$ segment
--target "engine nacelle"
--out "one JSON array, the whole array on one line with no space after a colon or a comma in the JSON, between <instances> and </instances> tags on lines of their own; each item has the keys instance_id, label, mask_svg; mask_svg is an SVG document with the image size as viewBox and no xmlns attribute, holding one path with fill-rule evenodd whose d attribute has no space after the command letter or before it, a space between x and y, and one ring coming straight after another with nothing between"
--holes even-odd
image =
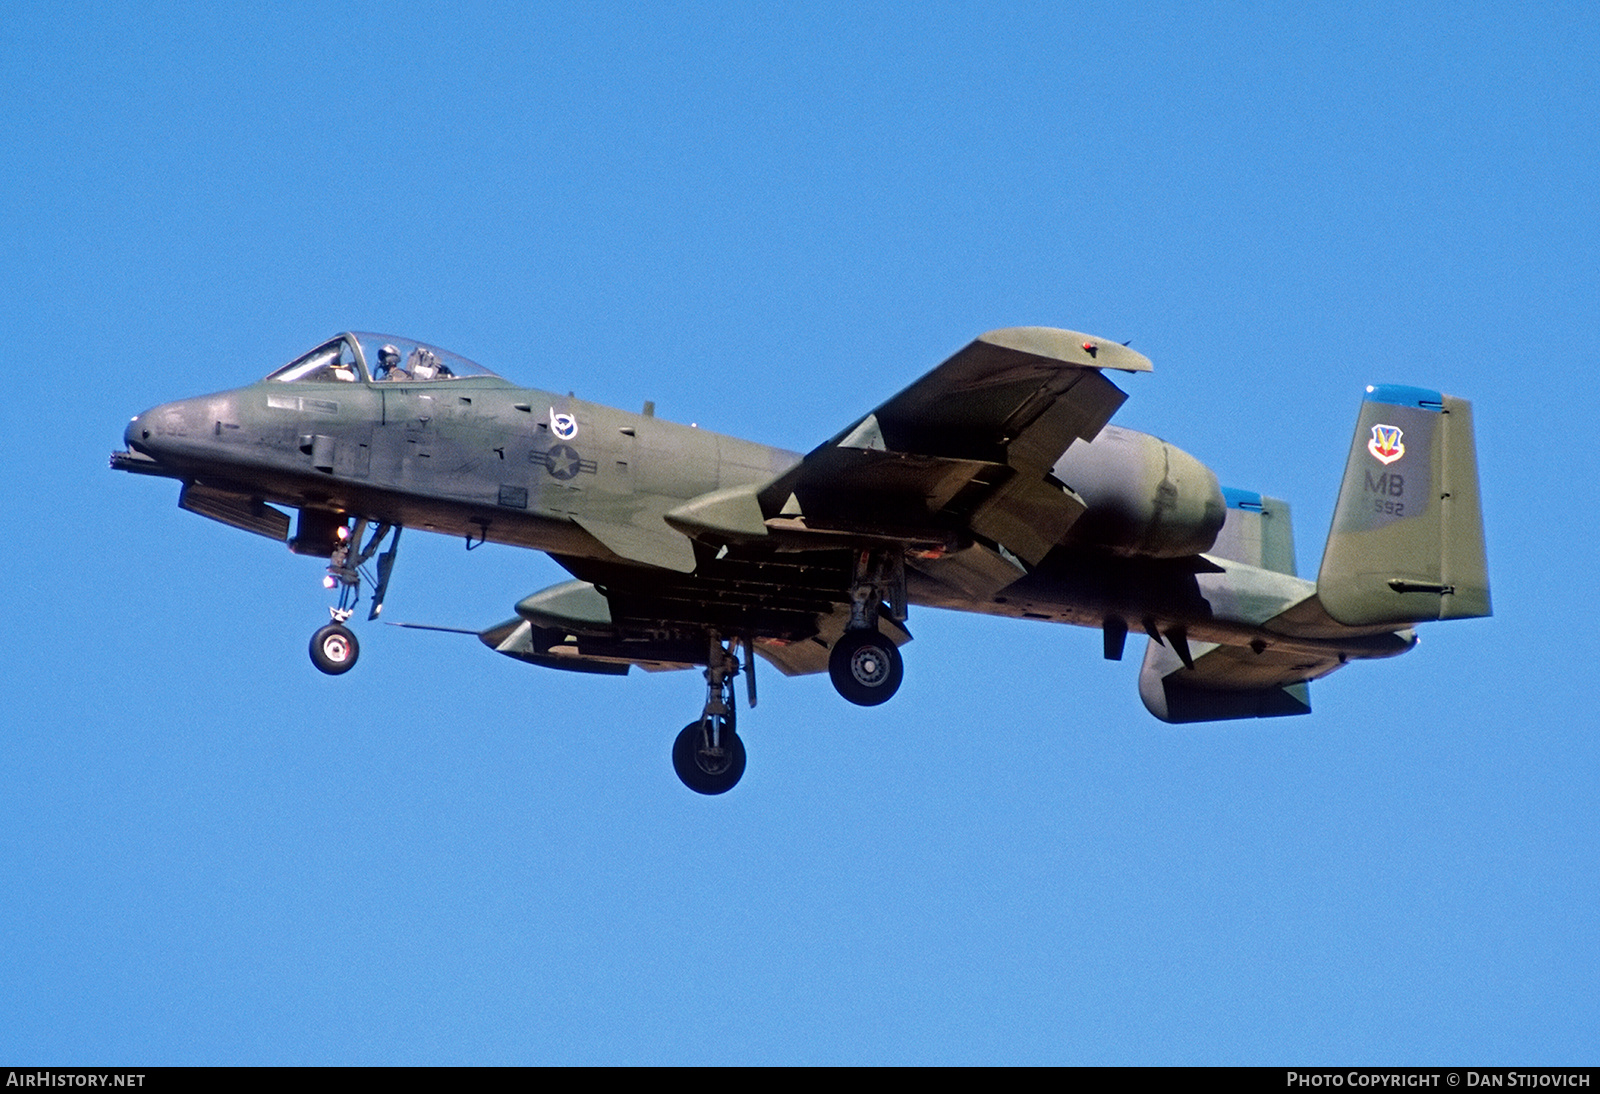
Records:
<instances>
[{"instance_id":1,"label":"engine nacelle","mask_svg":"<svg viewBox=\"0 0 1600 1094\"><path fill-rule=\"evenodd\" d=\"M1073 443L1053 469L1054 476L1080 496L1089 508L1070 528L1063 541L1067 545L1103 547L1121 555L1163 558L1185 557L1212 549L1227 512L1216 474L1194 457L1158 438L1108 424L1091 443Z\"/></svg>"}]
</instances>

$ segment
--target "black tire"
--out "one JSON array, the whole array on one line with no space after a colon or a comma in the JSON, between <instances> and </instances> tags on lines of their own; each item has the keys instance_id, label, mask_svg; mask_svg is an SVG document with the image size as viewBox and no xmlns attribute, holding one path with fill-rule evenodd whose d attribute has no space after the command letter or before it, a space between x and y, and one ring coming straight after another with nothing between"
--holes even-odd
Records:
<instances>
[{"instance_id":1,"label":"black tire","mask_svg":"<svg viewBox=\"0 0 1600 1094\"><path fill-rule=\"evenodd\" d=\"M311 640L309 653L315 668L326 674L333 675L343 674L353 668L359 658L359 645L353 631L337 623L331 623L316 631Z\"/></svg>"},{"instance_id":2,"label":"black tire","mask_svg":"<svg viewBox=\"0 0 1600 1094\"><path fill-rule=\"evenodd\" d=\"M830 677L838 693L848 701L861 706L874 706L884 703L896 693L903 679L903 660L892 640L873 630L846 631L834 646L829 659Z\"/></svg>"},{"instance_id":3,"label":"black tire","mask_svg":"<svg viewBox=\"0 0 1600 1094\"><path fill-rule=\"evenodd\" d=\"M672 752L673 764L678 777L689 789L704 795L717 795L729 791L740 781L746 767L746 752L742 741L729 725L720 733L721 755L713 753L704 747L705 738L700 720L688 725L676 738Z\"/></svg>"}]
</instances>

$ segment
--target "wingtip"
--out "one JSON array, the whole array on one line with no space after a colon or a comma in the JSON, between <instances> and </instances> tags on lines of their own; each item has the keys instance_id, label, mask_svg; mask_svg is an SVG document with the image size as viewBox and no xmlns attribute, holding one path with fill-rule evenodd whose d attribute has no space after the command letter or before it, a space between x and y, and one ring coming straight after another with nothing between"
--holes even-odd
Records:
<instances>
[{"instance_id":1,"label":"wingtip","mask_svg":"<svg viewBox=\"0 0 1600 1094\"><path fill-rule=\"evenodd\" d=\"M1134 372L1153 372L1153 365L1149 358L1122 343L1081 332L1049 327L1010 327L990 331L980 336L979 340L993 345L1074 366Z\"/></svg>"}]
</instances>

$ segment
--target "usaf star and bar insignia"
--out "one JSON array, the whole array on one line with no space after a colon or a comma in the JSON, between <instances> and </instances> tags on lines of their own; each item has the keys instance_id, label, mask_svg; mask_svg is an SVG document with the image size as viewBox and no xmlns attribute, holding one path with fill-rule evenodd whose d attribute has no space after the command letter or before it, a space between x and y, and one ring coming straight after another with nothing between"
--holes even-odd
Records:
<instances>
[{"instance_id":1,"label":"usaf star and bar insignia","mask_svg":"<svg viewBox=\"0 0 1600 1094\"><path fill-rule=\"evenodd\" d=\"M542 464L551 476L559 480L569 480L581 473L593 474L597 472L598 466L596 461L582 458L576 449L566 444L557 444L543 452L536 450L530 453L530 461L537 464Z\"/></svg>"}]
</instances>

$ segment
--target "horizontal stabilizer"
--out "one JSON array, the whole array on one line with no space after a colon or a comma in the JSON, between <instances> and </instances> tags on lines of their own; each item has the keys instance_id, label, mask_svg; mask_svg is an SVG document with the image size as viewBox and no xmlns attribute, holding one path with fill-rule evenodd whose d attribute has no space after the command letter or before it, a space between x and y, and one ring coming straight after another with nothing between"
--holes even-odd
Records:
<instances>
[{"instance_id":1,"label":"horizontal stabilizer","mask_svg":"<svg viewBox=\"0 0 1600 1094\"><path fill-rule=\"evenodd\" d=\"M1341 664L1334 653L1323 659L1269 648L1257 653L1253 648L1197 643L1192 645L1193 668L1185 666L1179 653L1153 638L1148 643L1139 679L1139 692L1144 705L1155 717L1172 724L1300 715L1311 711L1307 681L1334 671Z\"/></svg>"}]
</instances>

